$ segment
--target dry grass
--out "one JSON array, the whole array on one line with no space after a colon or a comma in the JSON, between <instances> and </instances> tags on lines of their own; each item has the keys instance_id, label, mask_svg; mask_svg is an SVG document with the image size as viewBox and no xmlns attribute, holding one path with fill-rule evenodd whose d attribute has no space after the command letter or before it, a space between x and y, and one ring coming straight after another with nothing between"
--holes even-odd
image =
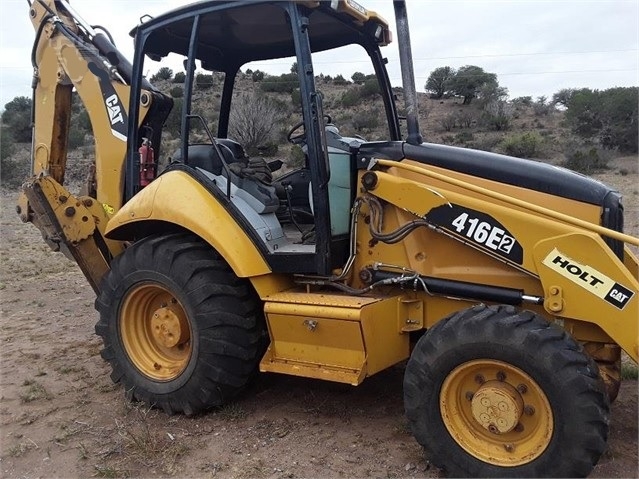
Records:
<instances>
[{"instance_id":1,"label":"dry grass","mask_svg":"<svg viewBox=\"0 0 639 479\"><path fill-rule=\"evenodd\" d=\"M27 390L20 395L21 403L29 403L41 399L51 399L52 397L42 385L38 382L34 380L25 380L23 384L24 387L27 387Z\"/></svg>"}]
</instances>

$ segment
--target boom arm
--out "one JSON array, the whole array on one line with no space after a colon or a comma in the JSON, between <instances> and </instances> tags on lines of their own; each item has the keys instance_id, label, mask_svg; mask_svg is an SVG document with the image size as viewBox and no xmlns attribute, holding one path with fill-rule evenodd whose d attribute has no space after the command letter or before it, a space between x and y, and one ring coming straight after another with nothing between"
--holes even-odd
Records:
<instances>
[{"instance_id":1,"label":"boom arm","mask_svg":"<svg viewBox=\"0 0 639 479\"><path fill-rule=\"evenodd\" d=\"M18 208L23 221L34 223L41 231L48 244L55 250L61 250L78 262L85 275L96 291L101 277L107 271L110 258L121 251L121 244L104 240L103 234L107 221L123 205L128 124L131 66L107 38L80 19L64 0L36 0L30 6L30 17L36 31L32 60L34 69L33 90L34 115L33 121L32 170L34 176L24 184ZM63 187L67 157L67 145L71 116L72 92L74 87L84 104L90 119L95 140L95 169L90 173L85 197L76 198ZM162 123L173 103L144 80L139 109L139 126ZM158 137L160 128L156 128Z\"/></svg>"}]
</instances>

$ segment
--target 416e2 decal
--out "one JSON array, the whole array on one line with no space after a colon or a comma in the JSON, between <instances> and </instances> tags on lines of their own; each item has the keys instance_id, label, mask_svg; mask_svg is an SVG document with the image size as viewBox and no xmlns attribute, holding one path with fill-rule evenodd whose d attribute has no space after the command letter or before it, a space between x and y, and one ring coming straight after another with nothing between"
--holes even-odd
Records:
<instances>
[{"instance_id":1,"label":"416e2 decal","mask_svg":"<svg viewBox=\"0 0 639 479\"><path fill-rule=\"evenodd\" d=\"M426 220L476 245L493 252L517 264L523 264L523 250L520 244L507 228L494 218L484 213L453 204L449 205L443 205L433 209L427 213Z\"/></svg>"}]
</instances>

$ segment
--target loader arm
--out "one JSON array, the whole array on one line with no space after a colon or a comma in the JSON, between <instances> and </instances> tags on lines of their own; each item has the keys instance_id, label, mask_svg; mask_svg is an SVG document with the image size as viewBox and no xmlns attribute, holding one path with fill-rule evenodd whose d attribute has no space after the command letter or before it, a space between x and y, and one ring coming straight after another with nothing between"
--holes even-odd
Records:
<instances>
[{"instance_id":1,"label":"loader arm","mask_svg":"<svg viewBox=\"0 0 639 479\"><path fill-rule=\"evenodd\" d=\"M66 2L58 0L36 0L30 4L30 17L36 32L32 55L33 69L33 112L32 177L24 183L18 207L22 220L36 225L51 248L62 251L77 262L96 292L100 279L107 270L111 258L122 251L121 242L104 240L103 235L108 219L123 205L124 196L130 85L130 65L107 38L80 19ZM67 156L68 137L71 123L72 92L74 88L88 112L95 142L95 163L87 172L87 183L83 189L85 196L73 196L64 185ZM140 104L139 127L161 124L172 103L145 81Z\"/></svg>"},{"instance_id":2,"label":"loader arm","mask_svg":"<svg viewBox=\"0 0 639 479\"><path fill-rule=\"evenodd\" d=\"M381 169L364 173L361 178L364 188L371 194L427 222L430 228L506 264L539 282L536 291L523 291L523 295L544 293L540 297L546 314L560 320L564 318L596 324L636 361L638 353L639 282L636 276L637 260L626 246L623 259L618 258L603 240L601 235L639 246L637 238L515 198L477 186L407 162L378 160L377 164ZM407 172L420 174L424 181L402 176ZM408 259L416 253L407 251Z\"/></svg>"}]
</instances>

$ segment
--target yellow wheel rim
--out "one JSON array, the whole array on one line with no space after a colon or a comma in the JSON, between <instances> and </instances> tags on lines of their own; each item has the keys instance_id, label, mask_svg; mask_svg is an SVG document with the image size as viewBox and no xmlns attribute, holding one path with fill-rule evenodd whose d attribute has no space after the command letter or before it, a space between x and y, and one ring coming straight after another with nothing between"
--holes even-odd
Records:
<instances>
[{"instance_id":1,"label":"yellow wheel rim","mask_svg":"<svg viewBox=\"0 0 639 479\"><path fill-rule=\"evenodd\" d=\"M531 377L519 368L501 361L491 360L473 360L460 365L450 372L442 386L440 394L440 411L445 426L454 439L466 452L483 461L500 467L513 467L531 462L542 454L551 440L554 425L551 407L545 393Z\"/></svg>"},{"instance_id":2,"label":"yellow wheel rim","mask_svg":"<svg viewBox=\"0 0 639 479\"><path fill-rule=\"evenodd\" d=\"M127 355L139 372L155 381L171 381L180 375L188 365L192 351L191 330L187 315L179 301L168 290L159 284L149 283L137 286L128 292L120 310L119 323L120 334Z\"/></svg>"}]
</instances>

